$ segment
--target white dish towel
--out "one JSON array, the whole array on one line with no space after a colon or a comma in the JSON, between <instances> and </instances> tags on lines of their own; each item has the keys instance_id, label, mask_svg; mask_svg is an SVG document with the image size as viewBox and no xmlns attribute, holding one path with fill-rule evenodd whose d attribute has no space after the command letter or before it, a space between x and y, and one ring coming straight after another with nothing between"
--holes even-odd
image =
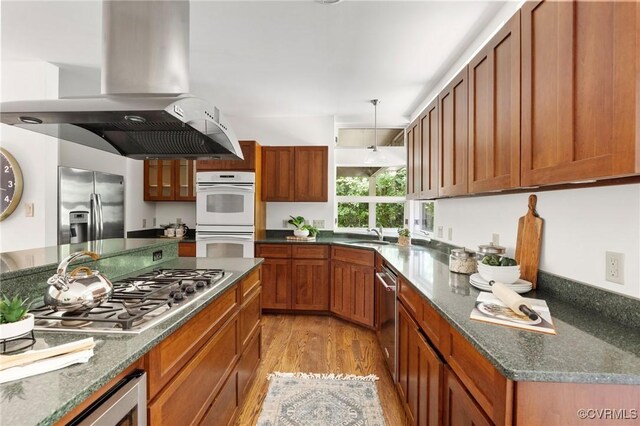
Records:
<instances>
[{"instance_id":1,"label":"white dish towel","mask_svg":"<svg viewBox=\"0 0 640 426\"><path fill-rule=\"evenodd\" d=\"M47 353L58 353L58 355L53 356L33 361L24 365L16 366L0 370L0 383L8 382L56 370L78 363L86 363L94 354L93 348L95 345L92 338L82 340L61 345L54 348L49 348L40 350L28 351L22 354L9 356L3 356L0 359L0 369L2 362L20 356L28 356L41 354L45 357ZM88 348L84 349L79 350L79 348Z\"/></svg>"}]
</instances>

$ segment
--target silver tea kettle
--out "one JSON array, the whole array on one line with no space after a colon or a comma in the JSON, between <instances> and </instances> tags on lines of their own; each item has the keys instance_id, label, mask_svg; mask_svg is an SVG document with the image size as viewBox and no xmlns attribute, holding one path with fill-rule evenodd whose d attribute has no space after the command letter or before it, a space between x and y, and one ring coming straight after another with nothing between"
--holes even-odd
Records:
<instances>
[{"instance_id":1,"label":"silver tea kettle","mask_svg":"<svg viewBox=\"0 0 640 426\"><path fill-rule=\"evenodd\" d=\"M85 256L90 257L95 260L100 258L99 254L89 251L82 251L71 254L61 262L57 269L57 273L48 279L49 287L44 297L44 303L57 310L70 311L89 309L97 306L110 297L113 291L113 285L107 278L98 271L85 266L80 266L67 273L67 268L71 262Z\"/></svg>"}]
</instances>

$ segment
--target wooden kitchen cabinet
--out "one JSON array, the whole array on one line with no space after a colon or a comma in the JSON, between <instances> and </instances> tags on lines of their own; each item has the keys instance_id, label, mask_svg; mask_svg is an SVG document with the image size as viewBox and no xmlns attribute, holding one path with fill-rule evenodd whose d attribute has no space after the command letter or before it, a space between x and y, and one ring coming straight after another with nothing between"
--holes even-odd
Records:
<instances>
[{"instance_id":1,"label":"wooden kitchen cabinet","mask_svg":"<svg viewBox=\"0 0 640 426\"><path fill-rule=\"evenodd\" d=\"M262 147L262 201L273 201L324 202L328 200L328 146L315 146L295 147L289 146L287 147Z\"/></svg>"},{"instance_id":2,"label":"wooden kitchen cabinet","mask_svg":"<svg viewBox=\"0 0 640 426\"><path fill-rule=\"evenodd\" d=\"M195 201L195 160L144 160L144 201Z\"/></svg>"},{"instance_id":3,"label":"wooden kitchen cabinet","mask_svg":"<svg viewBox=\"0 0 640 426\"><path fill-rule=\"evenodd\" d=\"M432 103L427 106L424 113L419 117L420 125L420 157L419 166L421 173L420 188L416 190L419 199L430 199L438 196L438 102L436 98Z\"/></svg>"},{"instance_id":4,"label":"wooden kitchen cabinet","mask_svg":"<svg viewBox=\"0 0 640 426\"><path fill-rule=\"evenodd\" d=\"M445 367L444 379L443 406L444 414L442 423L446 426L491 426L493 424L456 376L449 367ZM544 406L538 408L544 410Z\"/></svg>"},{"instance_id":5,"label":"wooden kitchen cabinet","mask_svg":"<svg viewBox=\"0 0 640 426\"><path fill-rule=\"evenodd\" d=\"M444 364L422 335L417 325L403 306L398 305L398 389L404 409L410 424L423 426L430 425L439 425L441 416L441 404L440 389L442 385L444 376Z\"/></svg>"},{"instance_id":6,"label":"wooden kitchen cabinet","mask_svg":"<svg viewBox=\"0 0 640 426\"><path fill-rule=\"evenodd\" d=\"M291 309L299 310L325 311L329 309L329 262L326 260L312 259L294 259L291 264L292 271L291 276Z\"/></svg>"},{"instance_id":7,"label":"wooden kitchen cabinet","mask_svg":"<svg viewBox=\"0 0 640 426\"><path fill-rule=\"evenodd\" d=\"M285 259L266 258L262 266L262 283L263 287L262 304L263 309L290 309L291 303L291 260Z\"/></svg>"},{"instance_id":8,"label":"wooden kitchen cabinet","mask_svg":"<svg viewBox=\"0 0 640 426\"><path fill-rule=\"evenodd\" d=\"M350 318L351 294L350 276L351 272L350 265L346 263L338 261L331 261L331 297L330 310L337 315L346 318Z\"/></svg>"},{"instance_id":9,"label":"wooden kitchen cabinet","mask_svg":"<svg viewBox=\"0 0 640 426\"><path fill-rule=\"evenodd\" d=\"M469 193L473 193L515 188L520 185L520 11L515 14L471 61L469 65L469 114L468 175Z\"/></svg>"},{"instance_id":10,"label":"wooden kitchen cabinet","mask_svg":"<svg viewBox=\"0 0 640 426\"><path fill-rule=\"evenodd\" d=\"M374 328L374 310L375 306L374 289L374 267L364 266L334 260L331 264L332 269L331 278L331 311L340 316L353 322L366 326L370 328Z\"/></svg>"},{"instance_id":11,"label":"wooden kitchen cabinet","mask_svg":"<svg viewBox=\"0 0 640 426\"><path fill-rule=\"evenodd\" d=\"M439 140L438 149L439 155L438 168L439 172L438 191L439 196L453 196L467 194L468 188L468 67L465 67L443 90L438 97L439 119L438 125L439 129Z\"/></svg>"},{"instance_id":12,"label":"wooden kitchen cabinet","mask_svg":"<svg viewBox=\"0 0 640 426\"><path fill-rule=\"evenodd\" d=\"M244 160L197 160L196 167L198 171L244 171L255 172L256 170L257 161L259 161L261 146L255 141L239 141L240 146L243 154Z\"/></svg>"},{"instance_id":13,"label":"wooden kitchen cabinet","mask_svg":"<svg viewBox=\"0 0 640 426\"><path fill-rule=\"evenodd\" d=\"M196 243L194 242L179 242L178 249L178 253L179 257L196 257Z\"/></svg>"},{"instance_id":14,"label":"wooden kitchen cabinet","mask_svg":"<svg viewBox=\"0 0 640 426\"><path fill-rule=\"evenodd\" d=\"M263 147L262 152L262 201L294 201L294 169L295 165L294 152L294 147Z\"/></svg>"},{"instance_id":15,"label":"wooden kitchen cabinet","mask_svg":"<svg viewBox=\"0 0 640 426\"><path fill-rule=\"evenodd\" d=\"M638 158L640 146L640 78L640 4L636 2L582 2L528 1L521 8L522 26L522 147L521 182L523 186L552 184L638 173L640 169Z\"/></svg>"},{"instance_id":16,"label":"wooden kitchen cabinet","mask_svg":"<svg viewBox=\"0 0 640 426\"><path fill-rule=\"evenodd\" d=\"M417 198L419 190L419 185L416 185L416 181L419 181L421 176L419 158L420 131L419 120L416 120L407 127L407 138L406 142L407 146L407 181L406 185L407 199L413 199ZM416 152L416 146L418 149Z\"/></svg>"}]
</instances>

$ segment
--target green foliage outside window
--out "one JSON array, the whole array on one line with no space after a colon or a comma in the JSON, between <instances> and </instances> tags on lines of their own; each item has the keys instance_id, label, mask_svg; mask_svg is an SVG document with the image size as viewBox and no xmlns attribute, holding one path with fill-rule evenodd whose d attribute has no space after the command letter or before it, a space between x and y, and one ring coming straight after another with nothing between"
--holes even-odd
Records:
<instances>
[{"instance_id":1,"label":"green foliage outside window","mask_svg":"<svg viewBox=\"0 0 640 426\"><path fill-rule=\"evenodd\" d=\"M368 227L369 215L368 203L338 203L338 226L346 228L364 228Z\"/></svg>"}]
</instances>

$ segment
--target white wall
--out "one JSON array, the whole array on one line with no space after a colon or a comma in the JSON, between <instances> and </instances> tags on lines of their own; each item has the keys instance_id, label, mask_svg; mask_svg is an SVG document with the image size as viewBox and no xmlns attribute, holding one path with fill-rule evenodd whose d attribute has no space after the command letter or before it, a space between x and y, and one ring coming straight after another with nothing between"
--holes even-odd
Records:
<instances>
[{"instance_id":1,"label":"white wall","mask_svg":"<svg viewBox=\"0 0 640 426\"><path fill-rule=\"evenodd\" d=\"M305 217L311 224L313 220L325 220L325 229L332 229L334 213L333 195L335 191L334 154L334 140L335 136L333 116L298 117L242 117L234 116L228 118L239 140L255 140L264 146L311 145L324 145L329 147L328 163L329 171L329 183L328 187L329 201L325 203L303 203L269 202L266 209L267 229L278 229L291 228L283 225L283 220L288 219L290 215L300 215Z\"/></svg>"},{"instance_id":2,"label":"white wall","mask_svg":"<svg viewBox=\"0 0 640 426\"><path fill-rule=\"evenodd\" d=\"M13 214L0 223L0 251L8 251L53 245L57 243L57 184L58 139L11 126L0 124L0 145L11 153L16 159L22 170L24 185L21 202ZM2 62L0 101L44 99L56 99L58 92L58 68L52 65L44 62ZM25 207L26 203L34 203L34 217L25 217Z\"/></svg>"},{"instance_id":3,"label":"white wall","mask_svg":"<svg viewBox=\"0 0 640 426\"><path fill-rule=\"evenodd\" d=\"M182 223L186 224L190 229L195 229L196 223L196 211L195 202L158 202L156 205L155 213L157 220L157 224L159 225L171 223L176 223L176 219L180 218Z\"/></svg>"},{"instance_id":4,"label":"white wall","mask_svg":"<svg viewBox=\"0 0 640 426\"><path fill-rule=\"evenodd\" d=\"M540 269L555 274L629 296L640 298L640 184L617 186L538 192L538 213L544 220ZM514 255L517 232L518 218L526 213L528 194L512 194L453 199L443 199L436 202L435 230L442 225L444 238L436 238L447 242L476 249L478 245L490 243L493 233L500 234L500 245L506 246L508 254ZM605 251L624 253L624 285L612 283L605 280ZM448 228L453 228L453 239L448 241Z\"/></svg>"}]
</instances>

